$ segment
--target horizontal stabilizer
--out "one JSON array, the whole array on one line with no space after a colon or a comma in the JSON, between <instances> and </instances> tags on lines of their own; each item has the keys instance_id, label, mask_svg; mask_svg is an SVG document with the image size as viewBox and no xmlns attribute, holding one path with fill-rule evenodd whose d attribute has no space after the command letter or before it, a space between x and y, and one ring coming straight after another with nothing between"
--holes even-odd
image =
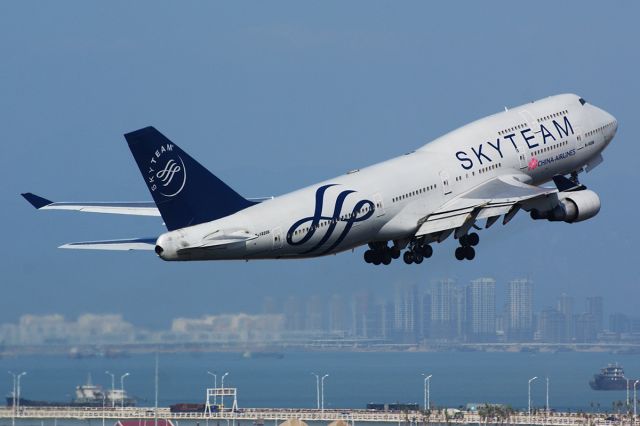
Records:
<instances>
[{"instance_id":1,"label":"horizontal stabilizer","mask_svg":"<svg viewBox=\"0 0 640 426\"><path fill-rule=\"evenodd\" d=\"M48 205L52 204L53 202L49 200L29 192L30 193L22 193L21 195L33 206L37 209L39 209Z\"/></svg>"},{"instance_id":2,"label":"horizontal stabilizer","mask_svg":"<svg viewBox=\"0 0 640 426\"><path fill-rule=\"evenodd\" d=\"M80 249L103 250L114 250L118 251L139 250L154 250L157 238L136 238L132 239L105 240L99 241L75 242L65 244L59 247L65 249Z\"/></svg>"},{"instance_id":3,"label":"horizontal stabilizer","mask_svg":"<svg viewBox=\"0 0 640 426\"><path fill-rule=\"evenodd\" d=\"M42 210L68 210L95 213L120 214L127 215L152 216L161 216L154 202L150 201L138 202L55 202L36 195L32 193L23 193L22 196L32 205L37 209Z\"/></svg>"}]
</instances>

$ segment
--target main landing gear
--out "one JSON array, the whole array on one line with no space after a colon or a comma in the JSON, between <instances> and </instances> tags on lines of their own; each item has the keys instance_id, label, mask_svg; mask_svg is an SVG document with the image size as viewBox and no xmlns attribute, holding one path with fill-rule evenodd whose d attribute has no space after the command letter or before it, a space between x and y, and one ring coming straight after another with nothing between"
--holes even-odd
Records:
<instances>
[{"instance_id":1,"label":"main landing gear","mask_svg":"<svg viewBox=\"0 0 640 426\"><path fill-rule=\"evenodd\" d=\"M479 241L479 236L476 232L464 235L459 238L460 247L456 248L455 253L455 258L461 261L464 260L473 260L475 257L475 251L474 246L478 245Z\"/></svg>"},{"instance_id":2,"label":"main landing gear","mask_svg":"<svg viewBox=\"0 0 640 426\"><path fill-rule=\"evenodd\" d=\"M410 264L414 263L417 264L421 264L425 258L430 258L433 253L432 247L428 244L424 244L416 243L411 246L403 255L403 259L406 264Z\"/></svg>"},{"instance_id":3,"label":"main landing gear","mask_svg":"<svg viewBox=\"0 0 640 426\"><path fill-rule=\"evenodd\" d=\"M395 259L399 258L401 254L401 248L407 243L396 245L389 247L387 242L376 242L374 243L369 243L369 249L364 252L364 259L366 263L377 265L383 264L388 265ZM425 259L430 258L433 254L433 249L424 238L411 240L408 244L407 248L402 255L403 261L407 264L421 264ZM459 260L474 260L476 252L474 247L478 245L480 240L479 235L475 232L463 235L457 239L461 245L455 249L455 257Z\"/></svg>"},{"instance_id":4,"label":"main landing gear","mask_svg":"<svg viewBox=\"0 0 640 426\"><path fill-rule=\"evenodd\" d=\"M390 247L388 247L386 243L369 243L370 248L364 252L364 259L366 263L377 265L383 264L388 265L395 259L400 257L401 251L399 247L395 245ZM433 253L432 247L428 244L416 241L410 244L408 248L403 255L403 259L406 264L421 264L425 258L430 258Z\"/></svg>"},{"instance_id":5,"label":"main landing gear","mask_svg":"<svg viewBox=\"0 0 640 426\"><path fill-rule=\"evenodd\" d=\"M385 242L381 244L370 244L370 249L366 250L364 254L364 259L366 263L371 263L375 265L381 265L379 264L389 265L393 259L398 259L400 256L400 250L397 246L388 247Z\"/></svg>"}]
</instances>

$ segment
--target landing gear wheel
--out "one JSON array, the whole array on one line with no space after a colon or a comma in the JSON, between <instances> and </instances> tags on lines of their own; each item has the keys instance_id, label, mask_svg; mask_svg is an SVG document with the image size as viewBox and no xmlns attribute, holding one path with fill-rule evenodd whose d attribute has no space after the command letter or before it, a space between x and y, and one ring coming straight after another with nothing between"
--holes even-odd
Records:
<instances>
[{"instance_id":1,"label":"landing gear wheel","mask_svg":"<svg viewBox=\"0 0 640 426\"><path fill-rule=\"evenodd\" d=\"M380 256L376 255L377 256L374 256L372 263L377 266L378 265L380 265L382 260Z\"/></svg>"},{"instance_id":2,"label":"landing gear wheel","mask_svg":"<svg viewBox=\"0 0 640 426\"><path fill-rule=\"evenodd\" d=\"M414 260L413 253L409 251L406 251L403 256L403 259L406 264L410 264L413 263Z\"/></svg>"},{"instance_id":3,"label":"landing gear wheel","mask_svg":"<svg viewBox=\"0 0 640 426\"><path fill-rule=\"evenodd\" d=\"M475 250L474 248L469 246L464 248L464 257L468 260L473 260L475 257Z\"/></svg>"},{"instance_id":4,"label":"landing gear wheel","mask_svg":"<svg viewBox=\"0 0 640 426\"><path fill-rule=\"evenodd\" d=\"M391 256L393 259L397 259L399 258L401 253L399 248L394 246L390 248L390 252Z\"/></svg>"},{"instance_id":5,"label":"landing gear wheel","mask_svg":"<svg viewBox=\"0 0 640 426\"><path fill-rule=\"evenodd\" d=\"M381 261L384 265L388 265L391 263L392 259L391 253L389 251L385 251L382 255L381 257Z\"/></svg>"},{"instance_id":6,"label":"landing gear wheel","mask_svg":"<svg viewBox=\"0 0 640 426\"><path fill-rule=\"evenodd\" d=\"M478 245L479 241L480 241L479 236L478 234L474 232L468 235L467 241L470 246L474 246Z\"/></svg>"},{"instance_id":7,"label":"landing gear wheel","mask_svg":"<svg viewBox=\"0 0 640 426\"><path fill-rule=\"evenodd\" d=\"M466 233L465 235L463 235L459 238L459 242L462 247L470 245L469 242L469 237Z\"/></svg>"},{"instance_id":8,"label":"landing gear wheel","mask_svg":"<svg viewBox=\"0 0 640 426\"><path fill-rule=\"evenodd\" d=\"M466 255L465 251L465 247L457 247L455 251L455 257L456 259L461 261L465 259Z\"/></svg>"},{"instance_id":9,"label":"landing gear wheel","mask_svg":"<svg viewBox=\"0 0 640 426\"><path fill-rule=\"evenodd\" d=\"M424 245L422 248L422 253L425 259L426 258L430 258L433 254L433 248L429 245Z\"/></svg>"},{"instance_id":10,"label":"landing gear wheel","mask_svg":"<svg viewBox=\"0 0 640 426\"><path fill-rule=\"evenodd\" d=\"M364 259L366 263L372 263L374 259L374 252L371 250L366 250L364 253Z\"/></svg>"},{"instance_id":11,"label":"landing gear wheel","mask_svg":"<svg viewBox=\"0 0 640 426\"><path fill-rule=\"evenodd\" d=\"M419 264L421 264L422 263L424 258L422 254L420 253L415 253L413 257L414 257L414 263Z\"/></svg>"}]
</instances>

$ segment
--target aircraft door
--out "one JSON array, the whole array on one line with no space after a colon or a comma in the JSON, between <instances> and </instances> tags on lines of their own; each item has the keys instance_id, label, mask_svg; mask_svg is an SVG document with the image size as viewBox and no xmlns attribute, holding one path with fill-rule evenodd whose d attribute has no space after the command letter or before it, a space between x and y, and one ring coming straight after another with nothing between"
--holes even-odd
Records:
<instances>
[{"instance_id":1,"label":"aircraft door","mask_svg":"<svg viewBox=\"0 0 640 426\"><path fill-rule=\"evenodd\" d=\"M375 207L376 217L384 216L385 212L382 197L379 193L378 193L373 196Z\"/></svg>"},{"instance_id":2,"label":"aircraft door","mask_svg":"<svg viewBox=\"0 0 640 426\"><path fill-rule=\"evenodd\" d=\"M585 149L585 138L583 134L582 133L582 127L579 122L574 122L573 125L574 134L572 138L574 141L575 148L577 152L580 152L584 147Z\"/></svg>"},{"instance_id":3,"label":"aircraft door","mask_svg":"<svg viewBox=\"0 0 640 426\"><path fill-rule=\"evenodd\" d=\"M283 240L282 231L280 227L276 227L272 232L273 244L273 249L279 249L283 247Z\"/></svg>"},{"instance_id":4,"label":"aircraft door","mask_svg":"<svg viewBox=\"0 0 640 426\"><path fill-rule=\"evenodd\" d=\"M519 162L520 169L523 170L527 169L529 165L529 162L533 156L532 157L531 150L526 145L526 144L521 137L516 137L515 139L517 146ZM529 111L525 110L521 111L520 115L525 122L529 129L531 130L530 135L535 135L537 122Z\"/></svg>"},{"instance_id":5,"label":"aircraft door","mask_svg":"<svg viewBox=\"0 0 640 426\"><path fill-rule=\"evenodd\" d=\"M452 191L450 186L449 179L449 174L445 171L440 171L439 175L440 175L443 191L444 196L451 194Z\"/></svg>"}]
</instances>

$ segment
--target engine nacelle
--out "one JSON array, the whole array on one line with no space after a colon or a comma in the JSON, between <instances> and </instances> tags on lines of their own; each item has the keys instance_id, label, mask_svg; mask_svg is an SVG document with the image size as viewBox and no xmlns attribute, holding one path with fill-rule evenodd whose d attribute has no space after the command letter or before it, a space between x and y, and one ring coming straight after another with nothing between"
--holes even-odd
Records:
<instances>
[{"instance_id":1,"label":"engine nacelle","mask_svg":"<svg viewBox=\"0 0 640 426\"><path fill-rule=\"evenodd\" d=\"M592 218L599 212L601 205L599 197L596 193L590 190L583 190L571 192L562 192L558 194L558 204L552 209L547 211L531 210L531 217L534 219L546 219L550 221L563 221L569 223L580 222Z\"/></svg>"}]
</instances>

